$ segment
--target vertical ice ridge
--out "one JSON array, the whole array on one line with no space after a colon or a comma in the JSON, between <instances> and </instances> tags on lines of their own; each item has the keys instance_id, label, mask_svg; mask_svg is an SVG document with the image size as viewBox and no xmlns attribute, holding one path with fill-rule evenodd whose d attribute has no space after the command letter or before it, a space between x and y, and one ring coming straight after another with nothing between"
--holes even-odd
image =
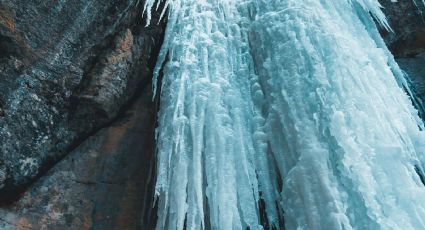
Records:
<instances>
[{"instance_id":1,"label":"vertical ice ridge","mask_svg":"<svg viewBox=\"0 0 425 230\"><path fill-rule=\"evenodd\" d=\"M331 229L370 228L384 228L409 229L424 228L418 214L423 212L424 201L418 194L423 194L423 189L412 176L411 163L417 160L415 154L423 154L418 147L417 138L423 139L423 134L419 132L417 118L408 98L400 88L388 64L390 55L377 45L352 7L343 1L281 1L271 7L266 2L255 28L265 53L262 57L270 107L268 122L274 123L277 116L283 127L292 127L294 131L270 129L269 137L279 141L272 141L275 154L284 154L281 169L285 179L283 195L286 225L290 229L299 227L312 228L319 226L327 226ZM334 173L325 160L330 158L329 153L335 147L339 150L338 166L344 178ZM355 196L360 197L364 204L360 206L353 206L348 199ZM347 184L347 178L353 186L346 197L343 186ZM335 141L332 148L331 138L320 138L327 129ZM396 213L406 219L403 223L396 222ZM402 184L410 188L415 198L410 197ZM395 198L403 200L401 204L391 200ZM292 152L296 157L287 157ZM282 134L290 137L279 138ZM287 109L281 110L283 104ZM392 65L393 70L399 67ZM319 214L326 213L328 217ZM363 205L366 209L360 210ZM287 143L281 143L286 139Z\"/></svg>"},{"instance_id":2,"label":"vertical ice ridge","mask_svg":"<svg viewBox=\"0 0 425 230\"><path fill-rule=\"evenodd\" d=\"M249 67L251 62L245 33L239 24L245 21L239 13L236 2L206 0L202 1L188 0L186 1L173 1L169 6L169 17L171 22L167 28L167 35L161 58L169 57L164 69L164 76L161 94L161 110L159 116L158 139L158 177L156 187L159 208L157 229L172 228L205 229L204 211L207 207L209 222L213 229L261 229L258 206L259 193L255 162L258 158L251 135L253 131L252 120L252 106L249 80L253 70Z\"/></svg>"},{"instance_id":3,"label":"vertical ice ridge","mask_svg":"<svg viewBox=\"0 0 425 230\"><path fill-rule=\"evenodd\" d=\"M356 3L360 5L366 12L370 13L379 24L381 26L390 31L392 31L392 30L384 14L381 9L382 9L382 5L376 0L348 0L352 2L352 3Z\"/></svg>"}]
</instances>

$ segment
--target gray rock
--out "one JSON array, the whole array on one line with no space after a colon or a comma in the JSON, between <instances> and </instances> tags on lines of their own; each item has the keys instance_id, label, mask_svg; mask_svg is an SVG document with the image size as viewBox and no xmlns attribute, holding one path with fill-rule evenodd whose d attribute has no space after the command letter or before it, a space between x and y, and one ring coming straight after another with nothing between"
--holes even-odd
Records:
<instances>
[{"instance_id":1,"label":"gray rock","mask_svg":"<svg viewBox=\"0 0 425 230\"><path fill-rule=\"evenodd\" d=\"M142 17L143 3L138 0L108 1L100 0L76 0L72 1L54 0L0 0L0 201L9 201L18 194L24 191L26 187L82 142L88 136L100 128L110 123L129 102L138 88L149 81L151 70L163 36L164 23L156 23L157 16L150 27L145 27Z\"/></svg>"},{"instance_id":2,"label":"gray rock","mask_svg":"<svg viewBox=\"0 0 425 230\"><path fill-rule=\"evenodd\" d=\"M384 7L384 11L393 30L393 32L381 31L389 48L396 58L396 60L399 65L407 74L407 78L411 83L410 85L416 99L415 105L418 107L420 117L425 120L425 72L423 67L425 64L425 6L422 1L400 1L394 2L383 0L381 2Z\"/></svg>"},{"instance_id":3,"label":"gray rock","mask_svg":"<svg viewBox=\"0 0 425 230\"><path fill-rule=\"evenodd\" d=\"M401 58L397 59L397 61L401 68L407 73L409 77L412 82L412 86L418 94L416 96L422 99L425 99L425 67L424 69L425 61L425 54L423 53L414 57L406 58Z\"/></svg>"},{"instance_id":4,"label":"gray rock","mask_svg":"<svg viewBox=\"0 0 425 230\"><path fill-rule=\"evenodd\" d=\"M380 3L384 6L383 10L387 17L393 32L382 31L387 44L389 48L396 58L407 57L412 57L420 53L425 52L425 19L424 14L425 7L422 1L404 0L399 0L395 2L388 0L380 0Z\"/></svg>"},{"instance_id":5,"label":"gray rock","mask_svg":"<svg viewBox=\"0 0 425 230\"><path fill-rule=\"evenodd\" d=\"M152 206L152 184L153 180L154 140L154 133L156 113L155 105L151 100L150 87L147 87L139 97L132 107L122 114L120 119L87 139L30 188L21 199L12 205L0 207L0 229L52 229L56 230L97 229L101 230L116 229L149 229L149 211Z\"/></svg>"}]
</instances>

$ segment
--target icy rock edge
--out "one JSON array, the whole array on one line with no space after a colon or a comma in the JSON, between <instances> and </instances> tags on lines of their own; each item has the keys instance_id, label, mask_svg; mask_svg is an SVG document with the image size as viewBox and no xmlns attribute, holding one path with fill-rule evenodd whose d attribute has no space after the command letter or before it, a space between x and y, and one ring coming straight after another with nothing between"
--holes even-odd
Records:
<instances>
[{"instance_id":1,"label":"icy rock edge","mask_svg":"<svg viewBox=\"0 0 425 230\"><path fill-rule=\"evenodd\" d=\"M158 229L266 229L274 227L292 229L425 229L425 187L421 180L425 159L423 125L403 88L408 89L405 77L379 35L374 20L384 27L390 29L377 0L231 0L166 0L168 22L165 40L155 72L155 81L162 70L161 103L157 133L157 177L155 193L158 204ZM145 4L147 18L159 2L148 0Z\"/></svg>"}]
</instances>

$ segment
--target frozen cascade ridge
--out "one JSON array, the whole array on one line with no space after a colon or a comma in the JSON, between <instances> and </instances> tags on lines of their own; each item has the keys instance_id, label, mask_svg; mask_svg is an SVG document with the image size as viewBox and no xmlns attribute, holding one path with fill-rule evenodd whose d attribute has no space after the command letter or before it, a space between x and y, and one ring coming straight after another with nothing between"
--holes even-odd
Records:
<instances>
[{"instance_id":1,"label":"frozen cascade ridge","mask_svg":"<svg viewBox=\"0 0 425 230\"><path fill-rule=\"evenodd\" d=\"M168 23L165 39L155 74L164 73L160 89L161 104L157 134L157 166L155 191L157 210L157 229L339 229L425 229L425 181L423 170L425 165L423 125L407 93L409 91L403 75L379 34L375 22L390 30L377 0L166 0ZM158 2L148 0L145 5L147 15L157 7Z\"/></svg>"}]
</instances>

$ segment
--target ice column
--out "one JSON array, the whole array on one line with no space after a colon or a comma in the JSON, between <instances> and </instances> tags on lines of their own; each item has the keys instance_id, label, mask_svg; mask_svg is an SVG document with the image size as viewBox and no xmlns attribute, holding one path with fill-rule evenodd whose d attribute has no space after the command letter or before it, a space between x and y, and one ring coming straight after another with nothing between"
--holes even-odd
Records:
<instances>
[{"instance_id":1,"label":"ice column","mask_svg":"<svg viewBox=\"0 0 425 230\"><path fill-rule=\"evenodd\" d=\"M266 150L265 120L261 116L259 108L254 105L253 99L262 100L262 93L254 70L247 40L247 31L249 27L248 2L221 0L184 0L169 2L169 18L166 39L160 59L166 59L161 90L161 106L157 139L158 143L158 164L156 190L159 208L157 229L183 229L184 225L189 229L247 229L261 229L260 201L273 202L271 206L261 207L268 210L266 218L270 225L277 225L279 220L278 195L275 180L271 179L273 172L268 165ZM256 90L251 93L251 87Z\"/></svg>"}]
</instances>

